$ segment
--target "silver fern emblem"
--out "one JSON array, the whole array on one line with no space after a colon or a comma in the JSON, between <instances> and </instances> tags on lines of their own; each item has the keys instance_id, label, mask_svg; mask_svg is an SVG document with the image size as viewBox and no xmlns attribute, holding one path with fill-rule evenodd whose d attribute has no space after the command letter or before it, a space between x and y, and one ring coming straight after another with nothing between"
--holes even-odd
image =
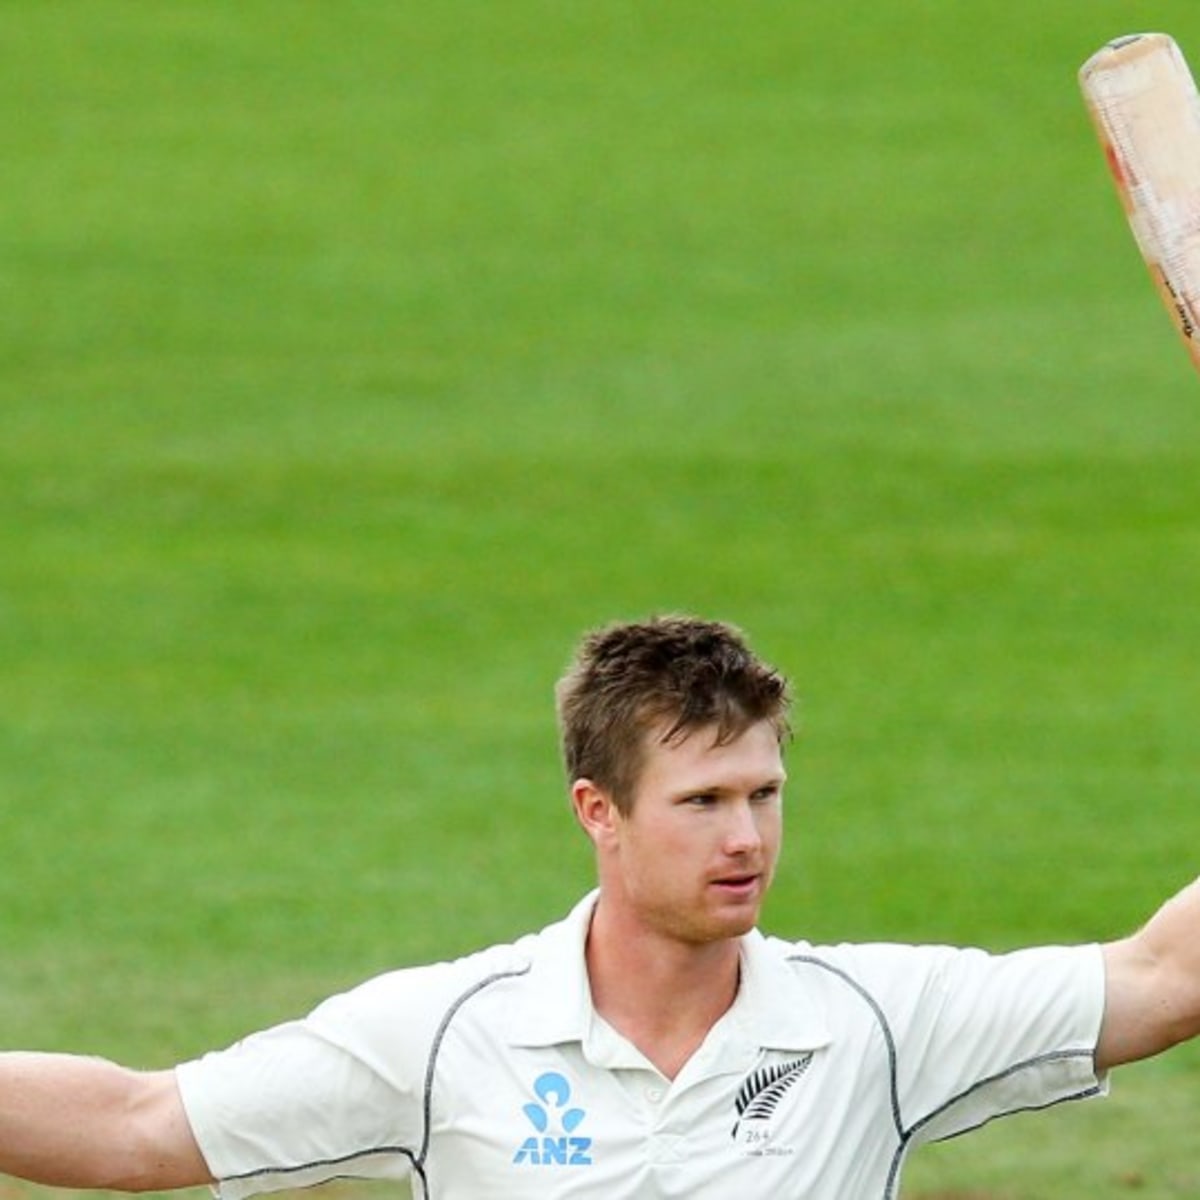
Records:
<instances>
[{"instance_id":1,"label":"silver fern emblem","mask_svg":"<svg viewBox=\"0 0 1200 1200\"><path fill-rule=\"evenodd\" d=\"M747 1077L739 1091L735 1101L738 1118L730 1134L735 1138L743 1121L756 1120L767 1120L772 1117L780 1101L791 1087L808 1069L813 1056L810 1052L801 1058L756 1071Z\"/></svg>"}]
</instances>

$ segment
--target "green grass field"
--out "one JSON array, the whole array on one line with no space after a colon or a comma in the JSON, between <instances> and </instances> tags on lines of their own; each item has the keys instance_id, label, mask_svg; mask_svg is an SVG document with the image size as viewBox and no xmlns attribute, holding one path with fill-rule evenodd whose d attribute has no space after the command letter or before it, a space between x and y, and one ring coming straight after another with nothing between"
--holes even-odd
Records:
<instances>
[{"instance_id":1,"label":"green grass field","mask_svg":"<svg viewBox=\"0 0 1200 1200\"><path fill-rule=\"evenodd\" d=\"M1161 27L1200 57L1195 2L882 0L876 4L470 3L2 1L0 252L0 504L0 846L0 1044L74 1049L160 1066L223 1043L387 967L461 952L554 920L591 881L590 855L568 818L556 756L550 688L580 630L612 618L683 609L734 620L797 681L803 732L791 756L790 842L765 924L798 938L959 941L997 947L1121 934L1199 870L1200 391L1130 241L1077 92L1075 68L1112 35ZM1110 1102L1008 1121L914 1160L906 1198L1193 1197L1200 1189L1200 1055L1192 1047L1118 1075Z\"/></svg>"}]
</instances>

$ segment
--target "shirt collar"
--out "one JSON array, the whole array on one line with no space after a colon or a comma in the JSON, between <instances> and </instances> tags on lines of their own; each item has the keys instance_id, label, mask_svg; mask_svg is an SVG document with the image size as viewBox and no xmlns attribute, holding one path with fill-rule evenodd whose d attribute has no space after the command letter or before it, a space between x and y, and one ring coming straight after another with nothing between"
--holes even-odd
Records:
<instances>
[{"instance_id":1,"label":"shirt collar","mask_svg":"<svg viewBox=\"0 0 1200 1200\"><path fill-rule=\"evenodd\" d=\"M760 1048L787 1051L814 1050L829 1043L831 1038L827 1025L796 973L787 961L781 945L754 929L741 938L741 976L738 995L728 1015L746 1040L757 1043Z\"/></svg>"},{"instance_id":2,"label":"shirt collar","mask_svg":"<svg viewBox=\"0 0 1200 1200\"><path fill-rule=\"evenodd\" d=\"M593 1010L584 954L587 934L598 891L593 891L583 898L562 921L549 926L530 938L530 971L527 977L529 987L520 1007L508 1015L508 1037L511 1044L530 1047L547 1046L569 1042L583 1042L592 1023Z\"/></svg>"},{"instance_id":3,"label":"shirt collar","mask_svg":"<svg viewBox=\"0 0 1200 1200\"><path fill-rule=\"evenodd\" d=\"M599 891L592 891L562 920L529 939L530 967L529 988L519 1009L510 1012L507 1025L508 1039L515 1046L538 1047L574 1042L585 1046L598 1032L586 968L585 953L586 936ZM741 978L737 999L721 1023L727 1023L741 1041L758 1049L802 1051L815 1049L830 1042L829 1029L781 952L755 929L741 938Z\"/></svg>"}]
</instances>

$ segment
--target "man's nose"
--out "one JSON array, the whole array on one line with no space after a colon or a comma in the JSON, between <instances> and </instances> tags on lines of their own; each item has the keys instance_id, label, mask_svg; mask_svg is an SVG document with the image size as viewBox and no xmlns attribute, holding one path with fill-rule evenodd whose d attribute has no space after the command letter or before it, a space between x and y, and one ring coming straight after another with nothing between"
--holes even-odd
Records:
<instances>
[{"instance_id":1,"label":"man's nose","mask_svg":"<svg viewBox=\"0 0 1200 1200\"><path fill-rule=\"evenodd\" d=\"M725 851L731 854L746 854L757 850L761 846L762 836L753 807L746 799L732 801L729 806L725 834Z\"/></svg>"}]
</instances>

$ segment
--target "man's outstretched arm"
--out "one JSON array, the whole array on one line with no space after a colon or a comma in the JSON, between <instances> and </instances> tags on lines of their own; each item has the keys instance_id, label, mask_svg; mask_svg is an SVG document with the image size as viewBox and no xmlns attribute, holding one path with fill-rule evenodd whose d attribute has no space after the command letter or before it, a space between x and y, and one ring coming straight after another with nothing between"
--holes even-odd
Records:
<instances>
[{"instance_id":1,"label":"man's outstretched arm","mask_svg":"<svg viewBox=\"0 0 1200 1200\"><path fill-rule=\"evenodd\" d=\"M1129 937L1104 946L1106 977L1105 1014L1096 1055L1096 1068L1102 1070L1153 1055L1200 1034L1200 880L1195 881L1162 906L1141 930Z\"/></svg>"},{"instance_id":2,"label":"man's outstretched arm","mask_svg":"<svg viewBox=\"0 0 1200 1200\"><path fill-rule=\"evenodd\" d=\"M212 1183L212 1179L189 1126L172 1071L136 1072L101 1059L64 1055L15 1052L0 1054L0 1172L51 1186L129 1191L164 1190Z\"/></svg>"}]
</instances>

